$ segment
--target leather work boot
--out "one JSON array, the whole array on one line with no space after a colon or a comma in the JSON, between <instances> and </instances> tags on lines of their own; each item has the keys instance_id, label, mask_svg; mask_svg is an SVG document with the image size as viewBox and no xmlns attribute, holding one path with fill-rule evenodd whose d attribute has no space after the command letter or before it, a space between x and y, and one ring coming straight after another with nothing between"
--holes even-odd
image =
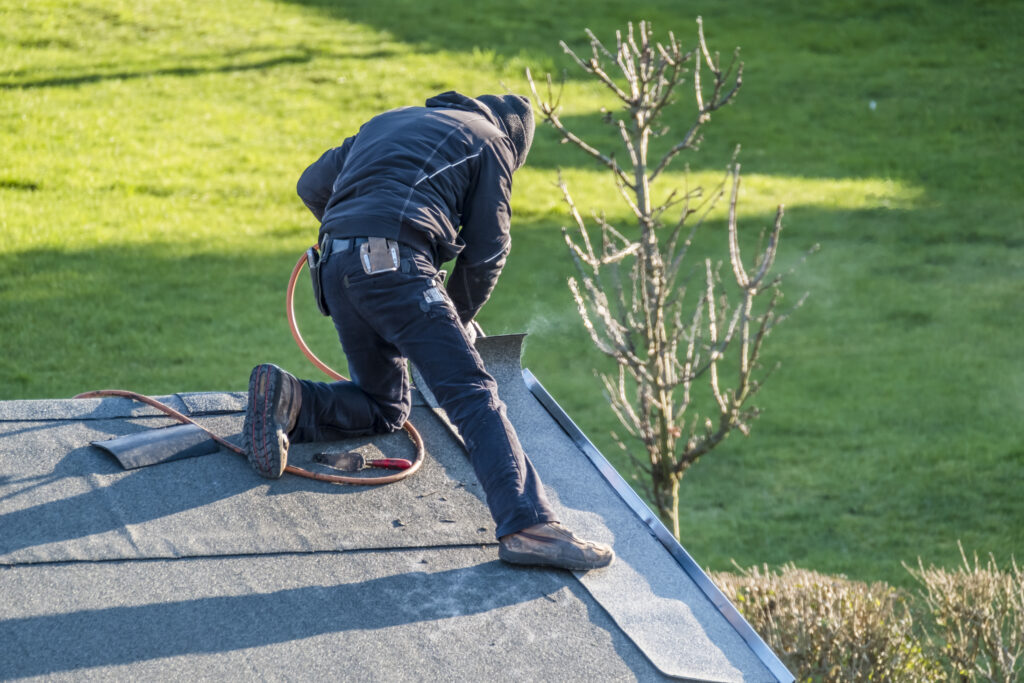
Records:
<instances>
[{"instance_id":1,"label":"leather work boot","mask_svg":"<svg viewBox=\"0 0 1024 683\"><path fill-rule=\"evenodd\" d=\"M573 570L589 570L607 566L614 560L614 553L609 545L581 540L558 522L534 525L516 533L504 536L499 539L499 557L504 561L515 564L549 566Z\"/></svg>"},{"instance_id":2,"label":"leather work boot","mask_svg":"<svg viewBox=\"0 0 1024 683\"><path fill-rule=\"evenodd\" d=\"M287 456L289 445L288 435L295 426L301 406L301 386L295 377L273 364L263 364L255 367L251 372L248 390L248 404L243 429L243 447L250 463L261 476L275 479L281 477L287 464Z\"/></svg>"}]
</instances>

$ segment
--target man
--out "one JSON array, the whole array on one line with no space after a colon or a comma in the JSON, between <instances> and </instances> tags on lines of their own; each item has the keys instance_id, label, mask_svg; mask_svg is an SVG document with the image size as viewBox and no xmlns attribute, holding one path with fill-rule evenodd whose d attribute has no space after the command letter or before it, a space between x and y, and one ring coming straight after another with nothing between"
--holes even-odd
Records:
<instances>
[{"instance_id":1,"label":"man","mask_svg":"<svg viewBox=\"0 0 1024 683\"><path fill-rule=\"evenodd\" d=\"M405 359L412 361L462 437L496 525L500 557L509 562L584 570L607 566L615 557L610 547L579 539L558 523L537 475L508 420L493 378L487 373L473 345L474 317L490 296L509 253L510 199L512 173L523 165L532 142L534 123L529 99L516 95L468 97L452 91L428 99L425 106L390 110L371 119L339 147L328 150L302 174L296 190L320 223L320 307L332 317L348 361L351 381L324 383L297 379L272 364L258 365L251 374L244 434L249 461L263 476L278 478L285 467L289 442L327 440L399 430L412 409ZM446 287L442 281L441 264L457 259Z\"/></svg>"}]
</instances>

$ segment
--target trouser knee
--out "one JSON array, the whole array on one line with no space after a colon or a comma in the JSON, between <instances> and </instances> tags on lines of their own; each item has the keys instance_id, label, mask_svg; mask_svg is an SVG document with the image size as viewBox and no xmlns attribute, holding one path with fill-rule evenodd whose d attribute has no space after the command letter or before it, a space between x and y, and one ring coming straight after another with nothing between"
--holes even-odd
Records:
<instances>
[{"instance_id":1,"label":"trouser knee","mask_svg":"<svg viewBox=\"0 0 1024 683\"><path fill-rule=\"evenodd\" d=\"M389 433L402 429L408 420L411 412L411 398L407 398L400 403L392 403L378 404L378 409L376 431L384 433Z\"/></svg>"}]
</instances>

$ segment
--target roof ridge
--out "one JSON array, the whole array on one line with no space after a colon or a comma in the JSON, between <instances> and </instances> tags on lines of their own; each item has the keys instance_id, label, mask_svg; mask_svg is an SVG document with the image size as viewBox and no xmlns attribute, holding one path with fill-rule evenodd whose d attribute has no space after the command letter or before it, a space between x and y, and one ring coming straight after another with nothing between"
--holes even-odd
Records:
<instances>
[{"instance_id":1,"label":"roof ridge","mask_svg":"<svg viewBox=\"0 0 1024 683\"><path fill-rule=\"evenodd\" d=\"M98 398L22 399L0 401L0 422L52 422L83 421L156 416L165 417L165 414L152 407L121 397ZM180 412L190 416L220 415L244 412L247 398L245 392L179 392L172 394L152 397Z\"/></svg>"}]
</instances>

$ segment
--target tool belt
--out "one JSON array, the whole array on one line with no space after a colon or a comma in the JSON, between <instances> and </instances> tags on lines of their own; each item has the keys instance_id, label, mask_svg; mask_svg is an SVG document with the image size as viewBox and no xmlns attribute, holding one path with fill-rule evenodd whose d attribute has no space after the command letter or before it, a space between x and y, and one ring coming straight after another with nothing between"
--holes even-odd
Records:
<instances>
[{"instance_id":1,"label":"tool belt","mask_svg":"<svg viewBox=\"0 0 1024 683\"><path fill-rule=\"evenodd\" d=\"M397 241L379 237L359 237L335 239L325 234L319 245L307 249L306 259L310 274L314 296L318 309L325 317L330 315L326 302L321 273L322 267L328 260L331 254L343 252L358 248L360 262L365 272L370 275L394 271L400 267L399 245Z\"/></svg>"}]
</instances>

